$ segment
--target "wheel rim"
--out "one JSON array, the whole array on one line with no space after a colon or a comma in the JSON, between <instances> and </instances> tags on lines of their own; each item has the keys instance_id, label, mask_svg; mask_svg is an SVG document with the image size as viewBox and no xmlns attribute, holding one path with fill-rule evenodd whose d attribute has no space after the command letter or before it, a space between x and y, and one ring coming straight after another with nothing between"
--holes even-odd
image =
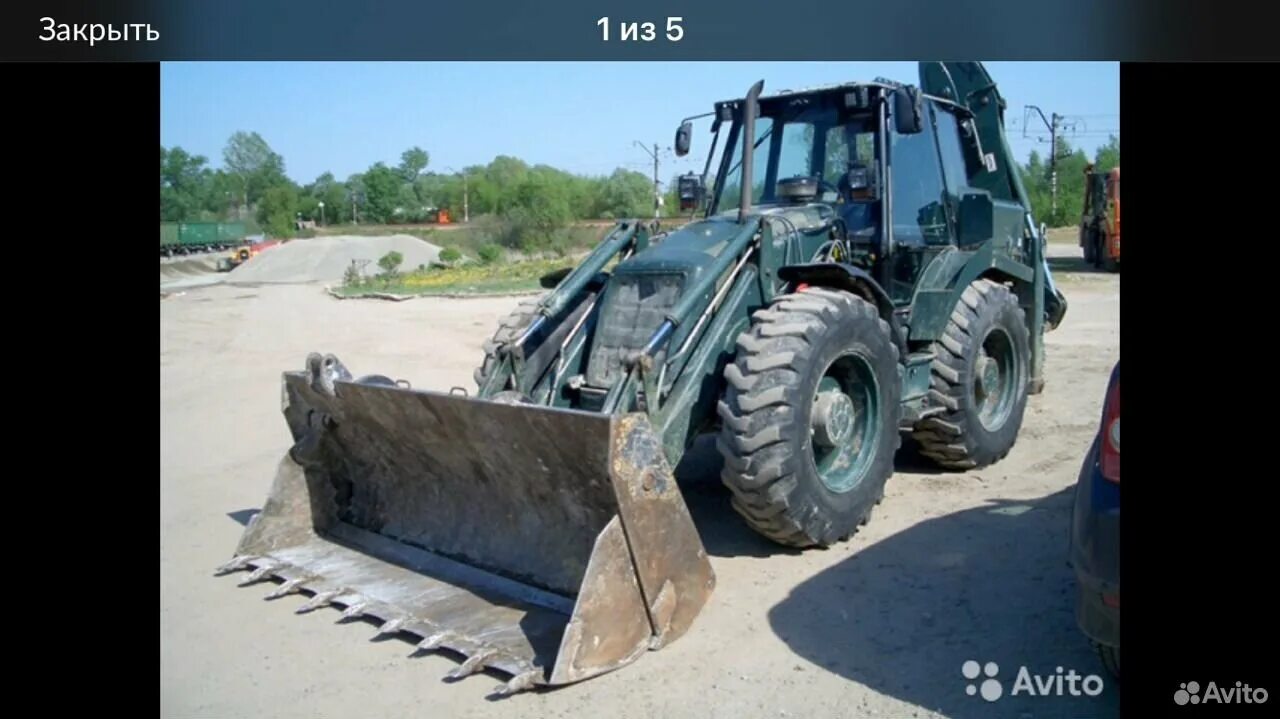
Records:
<instances>
[{"instance_id":1,"label":"wheel rim","mask_svg":"<svg viewBox=\"0 0 1280 719\"><path fill-rule=\"evenodd\" d=\"M839 357L829 365L815 390L810 415L812 457L819 477L824 486L832 492L841 493L850 491L860 483L873 459L879 434L880 401L875 372L863 357L851 354Z\"/></svg>"},{"instance_id":2,"label":"wheel rim","mask_svg":"<svg viewBox=\"0 0 1280 719\"><path fill-rule=\"evenodd\" d=\"M1003 329L995 328L987 335L982 344L974 364L973 379L973 402L982 425L989 431L999 429L1008 418L1016 401L1016 395L1018 372L1016 350L1010 337Z\"/></svg>"}]
</instances>

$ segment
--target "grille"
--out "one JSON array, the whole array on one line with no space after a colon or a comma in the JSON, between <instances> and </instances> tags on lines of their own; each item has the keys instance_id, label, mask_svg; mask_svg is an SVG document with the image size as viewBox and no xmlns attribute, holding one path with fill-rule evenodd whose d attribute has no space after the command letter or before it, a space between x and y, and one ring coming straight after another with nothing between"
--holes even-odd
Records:
<instances>
[{"instance_id":1,"label":"grille","mask_svg":"<svg viewBox=\"0 0 1280 719\"><path fill-rule=\"evenodd\" d=\"M632 275L616 275L610 280L595 332L586 375L587 384L598 387L608 387L624 373L623 359L631 352L642 349L680 297L685 278L678 274L636 274Z\"/></svg>"}]
</instances>

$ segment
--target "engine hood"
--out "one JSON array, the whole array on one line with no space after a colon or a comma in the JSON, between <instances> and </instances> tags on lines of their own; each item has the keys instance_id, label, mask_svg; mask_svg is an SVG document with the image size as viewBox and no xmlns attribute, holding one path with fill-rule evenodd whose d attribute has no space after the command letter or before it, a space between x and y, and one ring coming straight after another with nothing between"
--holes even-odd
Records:
<instances>
[{"instance_id":1,"label":"engine hood","mask_svg":"<svg viewBox=\"0 0 1280 719\"><path fill-rule=\"evenodd\" d=\"M692 222L677 229L643 251L619 264L613 274L618 275L641 274L683 274L687 284L692 284L742 230L742 226L731 219L722 217L713 217Z\"/></svg>"},{"instance_id":2,"label":"engine hood","mask_svg":"<svg viewBox=\"0 0 1280 719\"><path fill-rule=\"evenodd\" d=\"M733 210L704 219L694 221L675 230L647 249L619 264L614 273L620 275L640 273L683 274L690 283L696 281L702 270L713 262L744 227L737 222L737 211ZM752 217L775 217L786 221L800 232L811 233L827 229L835 216L835 210L827 203L814 202L805 204L772 204L755 206L752 211Z\"/></svg>"}]
</instances>

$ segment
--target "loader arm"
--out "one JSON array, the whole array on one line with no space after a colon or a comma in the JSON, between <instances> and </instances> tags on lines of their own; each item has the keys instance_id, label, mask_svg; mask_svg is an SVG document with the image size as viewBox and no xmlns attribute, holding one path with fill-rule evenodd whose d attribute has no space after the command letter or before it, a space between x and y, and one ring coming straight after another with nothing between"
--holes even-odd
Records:
<instances>
[{"instance_id":1,"label":"loader arm","mask_svg":"<svg viewBox=\"0 0 1280 719\"><path fill-rule=\"evenodd\" d=\"M511 390L532 395L549 366L567 349L562 345L575 339L565 334L564 319L573 312L588 313L592 302L583 303L583 292L596 293L600 290L591 286L599 283L599 273L618 255L636 252L648 244L648 235L636 221L624 221L617 224L579 265L561 279L555 288L540 300L535 321L514 341L497 349L499 364L479 389L479 397L492 398L501 392ZM540 356L532 356L544 348L553 349L560 347L558 352L545 352Z\"/></svg>"}]
</instances>

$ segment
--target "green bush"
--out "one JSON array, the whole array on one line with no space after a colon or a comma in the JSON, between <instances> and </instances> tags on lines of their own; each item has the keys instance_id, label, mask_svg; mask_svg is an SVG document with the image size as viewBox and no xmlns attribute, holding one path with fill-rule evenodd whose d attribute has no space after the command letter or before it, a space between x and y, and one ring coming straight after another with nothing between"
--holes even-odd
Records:
<instances>
[{"instance_id":1,"label":"green bush","mask_svg":"<svg viewBox=\"0 0 1280 719\"><path fill-rule=\"evenodd\" d=\"M391 285L389 284L399 276L398 269L403 261L403 255L395 251L390 251L378 260L378 265L383 271L381 277L386 285Z\"/></svg>"},{"instance_id":2,"label":"green bush","mask_svg":"<svg viewBox=\"0 0 1280 719\"><path fill-rule=\"evenodd\" d=\"M564 208L549 206L517 207L509 211L503 219L505 226L500 243L506 247L529 252L550 248L557 236L568 226L570 218Z\"/></svg>"},{"instance_id":3,"label":"green bush","mask_svg":"<svg viewBox=\"0 0 1280 719\"><path fill-rule=\"evenodd\" d=\"M555 235L550 244L550 249L555 256L559 258L567 257L574 249L574 239L570 233L562 231Z\"/></svg>"},{"instance_id":4,"label":"green bush","mask_svg":"<svg viewBox=\"0 0 1280 719\"><path fill-rule=\"evenodd\" d=\"M383 269L385 273L394 273L403 261L403 255L396 251L392 251L385 254L378 262L379 267Z\"/></svg>"},{"instance_id":5,"label":"green bush","mask_svg":"<svg viewBox=\"0 0 1280 719\"><path fill-rule=\"evenodd\" d=\"M502 251L497 245L488 244L480 247L477 252L481 261L487 264L491 264L495 262L501 257Z\"/></svg>"},{"instance_id":6,"label":"green bush","mask_svg":"<svg viewBox=\"0 0 1280 719\"><path fill-rule=\"evenodd\" d=\"M471 228L478 240L484 245L495 245L515 249L519 247L519 227L509 216L486 215L475 220L471 224Z\"/></svg>"},{"instance_id":7,"label":"green bush","mask_svg":"<svg viewBox=\"0 0 1280 719\"><path fill-rule=\"evenodd\" d=\"M266 190L257 206L257 219L270 237L292 237L295 232L295 208L298 202L298 191L291 185L278 185Z\"/></svg>"},{"instance_id":8,"label":"green bush","mask_svg":"<svg viewBox=\"0 0 1280 719\"><path fill-rule=\"evenodd\" d=\"M461 259L461 252L455 248L450 247L444 249L440 252L439 259L443 262L450 263L455 262Z\"/></svg>"}]
</instances>

